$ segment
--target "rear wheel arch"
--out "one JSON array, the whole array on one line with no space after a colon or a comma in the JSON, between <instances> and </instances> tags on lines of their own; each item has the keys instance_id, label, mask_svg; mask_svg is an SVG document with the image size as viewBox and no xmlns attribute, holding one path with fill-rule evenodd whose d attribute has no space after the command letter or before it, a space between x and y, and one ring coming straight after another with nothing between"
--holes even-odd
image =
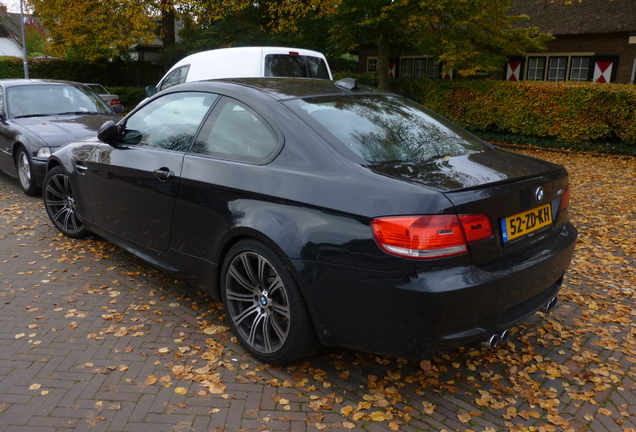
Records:
<instances>
[{"instance_id":1,"label":"rear wheel arch","mask_svg":"<svg viewBox=\"0 0 636 432\"><path fill-rule=\"evenodd\" d=\"M257 231L250 229L244 228L235 231L225 239L218 249L219 252L215 258L214 262L218 263L218 269L215 280L214 294L216 299L221 299L221 281L223 264L226 260L229 252L238 242L253 240L261 243L269 248L283 261L289 258L287 254L269 237ZM298 279L297 274L296 276L292 270L292 275L296 281Z\"/></svg>"}]
</instances>

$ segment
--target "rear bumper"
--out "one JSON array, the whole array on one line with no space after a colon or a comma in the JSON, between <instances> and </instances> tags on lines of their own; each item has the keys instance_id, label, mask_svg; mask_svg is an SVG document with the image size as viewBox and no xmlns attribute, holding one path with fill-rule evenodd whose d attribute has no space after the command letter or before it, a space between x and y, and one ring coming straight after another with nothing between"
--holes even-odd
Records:
<instances>
[{"instance_id":1,"label":"rear bumper","mask_svg":"<svg viewBox=\"0 0 636 432\"><path fill-rule=\"evenodd\" d=\"M406 265L400 271L388 273L299 260L291 262L298 274L321 341L327 345L347 347L363 351L417 359L425 358L440 350L482 341L494 333L508 328L540 309L558 293L565 272L573 256L577 234L573 225L567 222L559 234L535 250L508 260L485 266L466 265L436 268L429 264L425 267L415 261L405 261Z\"/></svg>"}]
</instances>

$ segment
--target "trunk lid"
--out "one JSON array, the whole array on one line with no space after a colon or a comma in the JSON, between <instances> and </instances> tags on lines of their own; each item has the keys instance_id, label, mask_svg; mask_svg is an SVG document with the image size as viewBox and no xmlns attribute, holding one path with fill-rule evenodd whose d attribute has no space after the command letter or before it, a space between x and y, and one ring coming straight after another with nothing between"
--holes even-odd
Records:
<instances>
[{"instance_id":1,"label":"trunk lid","mask_svg":"<svg viewBox=\"0 0 636 432\"><path fill-rule=\"evenodd\" d=\"M382 174L435 189L443 193L453 205L458 214L487 214L493 227L493 237L468 245L475 264L485 265L535 248L550 237L558 234L568 219L567 210L560 207L568 186L568 172L561 166L545 161L499 149L490 149L461 156L438 159L419 164L387 162L370 167L375 171Z\"/></svg>"}]
</instances>

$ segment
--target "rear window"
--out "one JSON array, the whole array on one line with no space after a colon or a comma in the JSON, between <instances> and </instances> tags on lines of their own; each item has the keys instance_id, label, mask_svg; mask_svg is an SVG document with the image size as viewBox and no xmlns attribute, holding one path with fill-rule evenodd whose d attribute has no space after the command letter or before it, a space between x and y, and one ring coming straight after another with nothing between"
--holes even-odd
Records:
<instances>
[{"instance_id":1,"label":"rear window","mask_svg":"<svg viewBox=\"0 0 636 432\"><path fill-rule=\"evenodd\" d=\"M335 96L292 100L285 103L324 138L346 154L362 159L368 163L397 162L421 162L446 157L459 156L480 151L489 147L477 138L440 116L404 98L382 95L359 95L355 96Z\"/></svg>"},{"instance_id":2,"label":"rear window","mask_svg":"<svg viewBox=\"0 0 636 432\"><path fill-rule=\"evenodd\" d=\"M265 56L265 70L264 75L270 77L290 77L309 78L330 79L328 69L326 63L322 58L309 56L282 54L270 54Z\"/></svg>"}]
</instances>

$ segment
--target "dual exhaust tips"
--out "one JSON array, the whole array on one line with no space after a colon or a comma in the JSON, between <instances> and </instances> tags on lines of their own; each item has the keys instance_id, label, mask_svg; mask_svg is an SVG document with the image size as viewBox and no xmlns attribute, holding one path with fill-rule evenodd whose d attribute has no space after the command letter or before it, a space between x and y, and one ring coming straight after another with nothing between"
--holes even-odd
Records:
<instances>
[{"instance_id":1,"label":"dual exhaust tips","mask_svg":"<svg viewBox=\"0 0 636 432\"><path fill-rule=\"evenodd\" d=\"M509 339L509 330L507 329L497 333L495 333L487 339L481 343L481 346L492 350L496 349L500 344L503 345L507 343Z\"/></svg>"},{"instance_id":2,"label":"dual exhaust tips","mask_svg":"<svg viewBox=\"0 0 636 432\"><path fill-rule=\"evenodd\" d=\"M499 332L493 334L480 344L482 347L493 350L495 349L500 345L505 345L509 340L510 334L508 328ZM549 314L555 309L557 302L557 297L555 296L546 303L541 309L542 312Z\"/></svg>"}]
</instances>

